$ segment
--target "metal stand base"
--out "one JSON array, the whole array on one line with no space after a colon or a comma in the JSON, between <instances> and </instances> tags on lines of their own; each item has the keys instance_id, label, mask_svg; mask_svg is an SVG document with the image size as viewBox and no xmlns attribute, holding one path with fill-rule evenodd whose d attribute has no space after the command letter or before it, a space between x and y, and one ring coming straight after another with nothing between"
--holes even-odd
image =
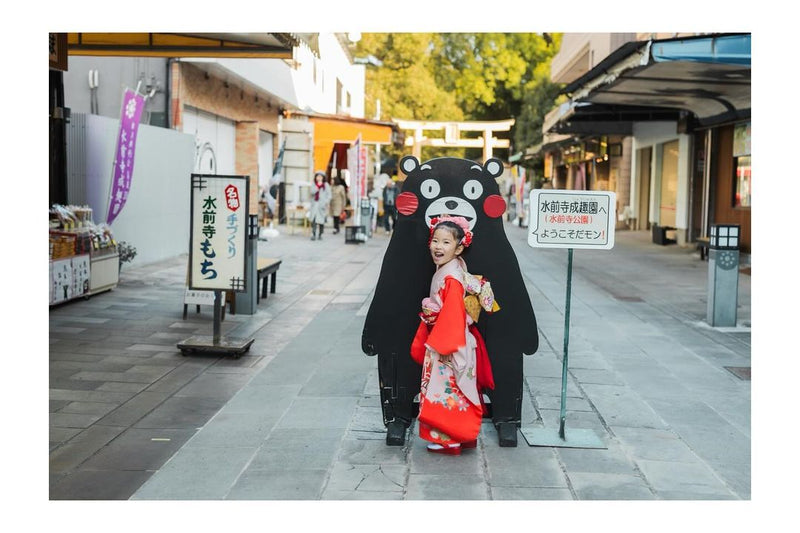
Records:
<instances>
[{"instance_id":1,"label":"metal stand base","mask_svg":"<svg viewBox=\"0 0 800 533\"><path fill-rule=\"evenodd\" d=\"M244 353L248 351L255 339L234 339L222 337L215 342L214 337L210 336L195 336L176 344L184 356L194 352L203 352L218 353L230 355L237 359Z\"/></svg>"},{"instance_id":2,"label":"metal stand base","mask_svg":"<svg viewBox=\"0 0 800 533\"><path fill-rule=\"evenodd\" d=\"M520 431L530 446L562 447L573 448L592 448L607 449L607 447L594 431L589 429L565 429L564 434L565 438L561 438L558 429L538 428L523 428Z\"/></svg>"}]
</instances>

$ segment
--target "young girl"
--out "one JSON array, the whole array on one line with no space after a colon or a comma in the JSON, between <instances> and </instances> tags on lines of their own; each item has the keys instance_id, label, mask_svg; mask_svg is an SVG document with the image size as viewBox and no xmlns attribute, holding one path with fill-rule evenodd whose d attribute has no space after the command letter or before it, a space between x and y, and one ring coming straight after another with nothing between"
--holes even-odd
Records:
<instances>
[{"instance_id":1,"label":"young girl","mask_svg":"<svg viewBox=\"0 0 800 533\"><path fill-rule=\"evenodd\" d=\"M480 392L483 387L494 388L485 347L465 307L464 299L467 292L481 294L481 307L490 311L496 307L488 284L468 273L461 255L472 240L468 222L462 217L443 216L432 220L431 227L430 251L436 270L431 281L430 296L422 300L421 322L411 346L412 359L423 365L418 419L420 436L431 443L427 448L429 452L460 455L462 448L475 448L480 428L483 410Z\"/></svg>"}]
</instances>

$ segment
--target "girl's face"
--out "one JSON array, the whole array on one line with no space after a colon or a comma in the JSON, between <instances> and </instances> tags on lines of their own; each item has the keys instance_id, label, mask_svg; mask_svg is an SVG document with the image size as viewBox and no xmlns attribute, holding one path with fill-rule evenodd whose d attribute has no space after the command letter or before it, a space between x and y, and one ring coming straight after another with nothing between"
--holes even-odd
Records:
<instances>
[{"instance_id":1,"label":"girl's face","mask_svg":"<svg viewBox=\"0 0 800 533\"><path fill-rule=\"evenodd\" d=\"M434 264L438 267L447 263L462 253L464 248L463 245L459 244L453 232L447 228L437 228L434 232L430 245L431 254Z\"/></svg>"}]
</instances>

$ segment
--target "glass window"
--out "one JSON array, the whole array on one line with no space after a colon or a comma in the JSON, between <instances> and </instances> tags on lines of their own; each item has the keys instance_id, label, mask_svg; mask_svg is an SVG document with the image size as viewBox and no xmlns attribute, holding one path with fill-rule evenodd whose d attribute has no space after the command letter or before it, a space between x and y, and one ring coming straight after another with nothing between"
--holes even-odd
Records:
<instances>
[{"instance_id":1,"label":"glass window","mask_svg":"<svg viewBox=\"0 0 800 533\"><path fill-rule=\"evenodd\" d=\"M751 156L741 156L735 158L735 176L734 199L734 207L751 207Z\"/></svg>"}]
</instances>

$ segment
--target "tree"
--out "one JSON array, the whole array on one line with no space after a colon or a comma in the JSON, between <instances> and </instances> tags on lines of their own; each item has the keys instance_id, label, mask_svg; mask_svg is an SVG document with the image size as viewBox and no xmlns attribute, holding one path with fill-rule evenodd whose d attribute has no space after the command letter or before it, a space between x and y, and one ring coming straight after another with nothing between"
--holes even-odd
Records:
<instances>
[{"instance_id":1,"label":"tree","mask_svg":"<svg viewBox=\"0 0 800 533\"><path fill-rule=\"evenodd\" d=\"M513 145L518 151L541 141L542 135L541 131L544 115L552 108L561 86L550 81L550 62L560 46L561 34L515 33L480 33L476 34L438 34L433 56L437 79L443 87L455 90L458 102L470 120L501 120L511 117L516 119L511 134Z\"/></svg>"},{"instance_id":2,"label":"tree","mask_svg":"<svg viewBox=\"0 0 800 533\"><path fill-rule=\"evenodd\" d=\"M356 48L356 56L373 55L383 63L381 67L366 69L366 114L374 117L377 99L381 101L381 119L397 118L444 121L517 119L510 136L515 151L540 142L542 137L541 128L544 116L553 106L560 87L549 80L550 61L560 46L561 34L509 33L401 33L397 34L363 34Z\"/></svg>"}]
</instances>

